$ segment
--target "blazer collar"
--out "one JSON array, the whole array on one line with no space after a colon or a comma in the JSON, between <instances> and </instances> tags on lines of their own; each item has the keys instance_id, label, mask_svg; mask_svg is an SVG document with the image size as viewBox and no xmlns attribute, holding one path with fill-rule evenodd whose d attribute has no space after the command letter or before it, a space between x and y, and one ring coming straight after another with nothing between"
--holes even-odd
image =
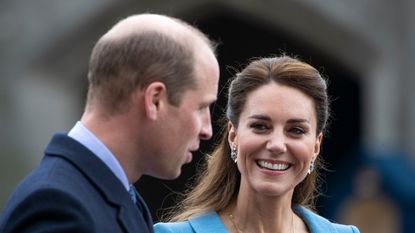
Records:
<instances>
[{"instance_id":1,"label":"blazer collar","mask_svg":"<svg viewBox=\"0 0 415 233\"><path fill-rule=\"evenodd\" d=\"M212 211L209 211L199 216L192 218L189 219L189 222L193 229L194 229L195 233L213 233L211 232L220 233L224 233L228 232L226 228L223 224L219 216L216 212Z\"/></svg>"},{"instance_id":2,"label":"blazer collar","mask_svg":"<svg viewBox=\"0 0 415 233\"><path fill-rule=\"evenodd\" d=\"M189 219L190 224L196 233L209 233L214 232L218 233L227 232L227 230L223 224L218 214L214 211L210 211L199 216ZM336 233L338 232L331 222L326 219L303 207L296 204L293 208L296 214L298 214L305 222L309 229L311 233L324 232Z\"/></svg>"},{"instance_id":3,"label":"blazer collar","mask_svg":"<svg viewBox=\"0 0 415 233\"><path fill-rule=\"evenodd\" d=\"M337 230L330 221L320 216L308 209L299 205L294 205L293 208L294 212L299 215L301 219L305 222L309 229L311 233L324 232L337 233L338 231Z\"/></svg>"},{"instance_id":4,"label":"blazer collar","mask_svg":"<svg viewBox=\"0 0 415 233\"><path fill-rule=\"evenodd\" d=\"M148 218L148 211L139 212L132 202L128 193L118 179L105 164L90 151L80 143L64 134L55 134L48 145L45 150L45 156L60 157L64 159L72 164L91 181L91 182L104 196L107 202L118 207L118 219L122 226L123 225L127 232L133 232L140 228L136 220L137 219L131 216L138 216L139 214L143 214Z\"/></svg>"}]
</instances>

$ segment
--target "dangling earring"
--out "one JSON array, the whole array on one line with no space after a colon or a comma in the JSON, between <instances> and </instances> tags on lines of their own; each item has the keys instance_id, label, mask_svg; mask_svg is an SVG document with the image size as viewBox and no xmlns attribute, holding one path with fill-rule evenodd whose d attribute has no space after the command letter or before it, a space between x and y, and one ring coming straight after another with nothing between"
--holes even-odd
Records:
<instances>
[{"instance_id":1,"label":"dangling earring","mask_svg":"<svg viewBox=\"0 0 415 233\"><path fill-rule=\"evenodd\" d=\"M236 163L237 161L237 153L235 145L233 145L231 149L231 155L230 156L232 160Z\"/></svg>"},{"instance_id":2,"label":"dangling earring","mask_svg":"<svg viewBox=\"0 0 415 233\"><path fill-rule=\"evenodd\" d=\"M313 173L314 169L314 161L311 161L310 164L310 166L308 170L308 174L311 174L312 171Z\"/></svg>"}]
</instances>

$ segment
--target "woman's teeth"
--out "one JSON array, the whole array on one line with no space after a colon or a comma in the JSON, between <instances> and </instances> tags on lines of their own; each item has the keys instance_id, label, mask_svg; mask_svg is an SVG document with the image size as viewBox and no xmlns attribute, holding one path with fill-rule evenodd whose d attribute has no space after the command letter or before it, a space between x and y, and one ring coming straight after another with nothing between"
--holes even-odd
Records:
<instances>
[{"instance_id":1,"label":"woman's teeth","mask_svg":"<svg viewBox=\"0 0 415 233\"><path fill-rule=\"evenodd\" d=\"M279 171L287 170L288 169L290 165L285 163L272 163L261 160L260 159L257 163L260 167L265 168L272 170Z\"/></svg>"}]
</instances>

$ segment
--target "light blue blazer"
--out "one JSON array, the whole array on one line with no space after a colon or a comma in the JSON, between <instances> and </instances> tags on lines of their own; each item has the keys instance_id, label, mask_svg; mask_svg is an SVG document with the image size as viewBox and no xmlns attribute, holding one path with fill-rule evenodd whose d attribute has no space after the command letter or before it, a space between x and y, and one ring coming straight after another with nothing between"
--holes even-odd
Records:
<instances>
[{"instance_id":1,"label":"light blue blazer","mask_svg":"<svg viewBox=\"0 0 415 233\"><path fill-rule=\"evenodd\" d=\"M200 216L192 218L186 221L179 222L159 223L155 224L154 227L155 233L228 233L228 232L217 213L213 211L210 211ZM301 217L308 227L311 233L359 233L359 230L354 226L349 226L333 223L326 219L301 206L294 206L293 208L296 214Z\"/></svg>"}]
</instances>

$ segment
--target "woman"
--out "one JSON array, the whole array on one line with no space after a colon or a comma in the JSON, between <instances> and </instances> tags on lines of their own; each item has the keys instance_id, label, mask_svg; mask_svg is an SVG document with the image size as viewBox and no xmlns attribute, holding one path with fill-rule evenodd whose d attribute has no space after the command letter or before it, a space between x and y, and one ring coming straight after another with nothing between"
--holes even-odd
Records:
<instances>
[{"instance_id":1,"label":"woman","mask_svg":"<svg viewBox=\"0 0 415 233\"><path fill-rule=\"evenodd\" d=\"M195 187L188 193L169 223L159 223L154 226L157 233L170 232L207 232L232 232L236 233L283 232L308 233L327 232L359 232L356 227L334 224L313 212L317 177L317 170L322 167L319 162L320 147L329 116L329 105L326 82L315 68L294 58L284 56L280 57L264 58L252 61L230 84L227 108L228 123L221 142L211 156L207 157L207 166L200 174Z\"/></svg>"}]
</instances>

